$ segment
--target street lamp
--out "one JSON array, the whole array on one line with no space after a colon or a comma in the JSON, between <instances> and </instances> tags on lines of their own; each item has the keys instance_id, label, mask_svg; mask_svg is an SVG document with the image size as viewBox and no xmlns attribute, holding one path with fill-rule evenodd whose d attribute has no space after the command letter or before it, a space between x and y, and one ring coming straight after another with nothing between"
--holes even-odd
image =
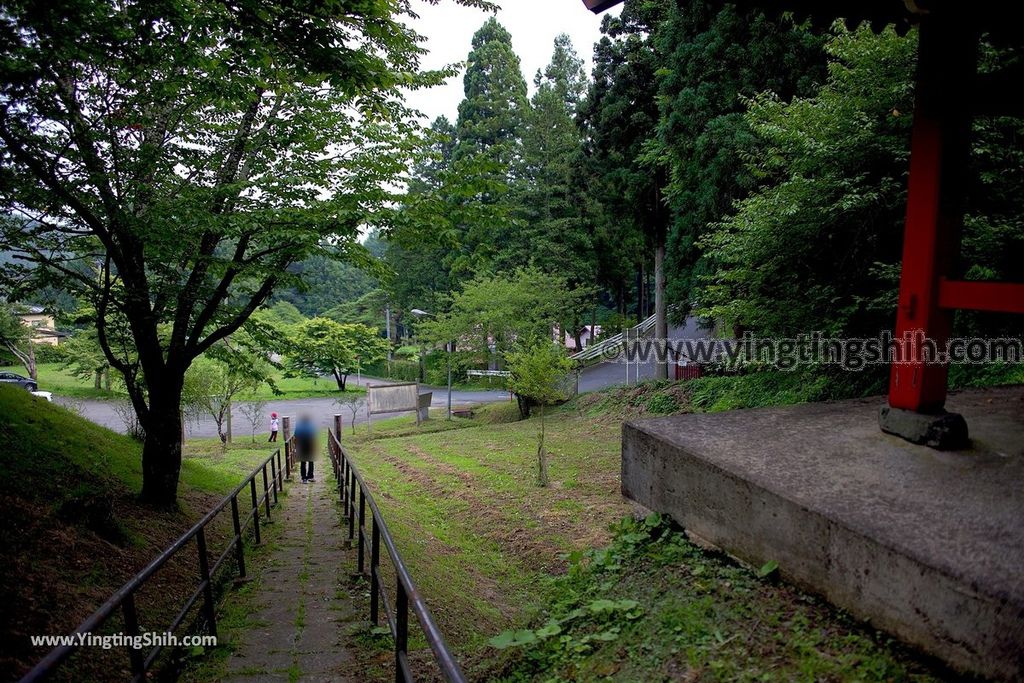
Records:
<instances>
[{"instance_id":1,"label":"street lamp","mask_svg":"<svg viewBox=\"0 0 1024 683\"><path fill-rule=\"evenodd\" d=\"M447 419L450 421L452 417L452 370L451 359L454 342L446 342L447 362ZM427 316L436 317L432 313L416 308L412 308L410 313L419 317ZM421 354L421 365L423 356Z\"/></svg>"}]
</instances>

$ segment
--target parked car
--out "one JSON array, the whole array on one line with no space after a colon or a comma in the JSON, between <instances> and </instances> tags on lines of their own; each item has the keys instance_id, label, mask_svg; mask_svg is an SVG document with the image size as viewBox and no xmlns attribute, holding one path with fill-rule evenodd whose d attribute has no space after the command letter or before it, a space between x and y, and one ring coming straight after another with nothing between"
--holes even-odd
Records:
<instances>
[{"instance_id":1,"label":"parked car","mask_svg":"<svg viewBox=\"0 0 1024 683\"><path fill-rule=\"evenodd\" d=\"M11 384L15 384L31 392L37 391L38 386L36 381L11 372L0 372L0 382Z\"/></svg>"}]
</instances>

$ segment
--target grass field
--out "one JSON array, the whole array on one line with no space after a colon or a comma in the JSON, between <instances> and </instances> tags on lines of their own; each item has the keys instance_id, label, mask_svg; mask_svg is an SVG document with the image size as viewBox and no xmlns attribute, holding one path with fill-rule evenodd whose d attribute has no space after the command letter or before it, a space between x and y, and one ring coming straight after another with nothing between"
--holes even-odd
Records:
<instances>
[{"instance_id":1,"label":"grass field","mask_svg":"<svg viewBox=\"0 0 1024 683\"><path fill-rule=\"evenodd\" d=\"M294 377L284 377L280 371L275 370L272 378L279 393L275 393L269 384L262 384L257 391L240 395L237 400L244 401L256 399L271 400L280 400L337 396L339 392L335 381L331 378ZM56 395L74 398L122 398L125 396L117 390L96 389L92 382L75 377L57 363L46 363L37 365L39 390L52 392ZM24 367L19 366L0 367L0 371L13 372L27 377ZM365 392L363 387L350 382L347 386L347 392Z\"/></svg>"},{"instance_id":2,"label":"grass field","mask_svg":"<svg viewBox=\"0 0 1024 683\"><path fill-rule=\"evenodd\" d=\"M589 395L551 412L547 427L551 486L541 489L535 483L538 418L518 422L512 405L484 407L473 420L429 421L420 434L406 417L375 424L373 436L346 434L345 442L370 485L417 584L450 642L456 647L473 678L480 680L856 680L931 679L931 671L887 637L862 627L830 607L714 553L704 552L656 518L650 525L627 521L632 507L619 493L620 434L623 417L685 409L688 399L660 386Z\"/></svg>"}]
</instances>

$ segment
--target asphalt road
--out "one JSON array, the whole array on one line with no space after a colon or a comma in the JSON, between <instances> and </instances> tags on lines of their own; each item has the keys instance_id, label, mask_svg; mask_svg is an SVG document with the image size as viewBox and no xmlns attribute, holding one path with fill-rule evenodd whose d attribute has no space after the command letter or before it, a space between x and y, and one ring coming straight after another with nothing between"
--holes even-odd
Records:
<instances>
[{"instance_id":1,"label":"asphalt road","mask_svg":"<svg viewBox=\"0 0 1024 683\"><path fill-rule=\"evenodd\" d=\"M269 416L272 411L284 416L296 416L307 414L326 427L334 414L342 414L347 426L352 418L351 412L347 406L339 406L332 397L316 398L277 400L268 400L264 418L256 425L256 434L267 433L269 429ZM119 432L125 432L125 424L117 412L115 402L107 400L75 400L70 404L87 419ZM493 390L453 390L452 395L452 407L511 400L508 392ZM196 420L189 419L186 426L186 436L203 437L213 437L217 435L216 425L212 418L206 416ZM251 436L252 428L247 418L236 408L233 417L233 433L236 440ZM431 407L443 410L447 404L447 387L437 387L421 386L421 393L433 392ZM356 425L366 424L366 405L357 410ZM399 416L404 413L373 415L373 421ZM362 383L391 383L386 380L363 378ZM54 403L66 403L60 397L54 396ZM349 378L351 384L358 384L355 378ZM403 414L413 415L412 411Z\"/></svg>"},{"instance_id":2,"label":"asphalt road","mask_svg":"<svg viewBox=\"0 0 1024 683\"><path fill-rule=\"evenodd\" d=\"M579 392L588 392L626 383L632 384L639 380L652 379L655 375L655 363L653 359L647 362L626 364L618 361L607 361L590 366L581 372L579 379ZM334 398L320 398L277 400L268 401L266 415L257 426L256 433L267 433L270 412L291 416L307 414L325 426L335 413L342 414L348 425L352 418L349 408L337 404ZM87 419L117 431L124 431L125 427L112 402L104 400L78 400L71 403ZM511 400L508 392L496 390L453 390L452 395L453 407ZM216 426L211 417L204 417L197 420L190 420L186 426L186 435L201 437L217 436ZM691 318L683 325L669 329L669 339L694 339L709 336L698 328L695 319ZM234 411L233 432L236 438L245 438L253 429L241 411ZM447 388L423 386L420 391L433 391L431 407L444 410L447 399ZM355 384L390 383L386 380L365 377L360 380L350 376L349 382ZM357 411L356 424L366 424L366 409L364 405ZM402 414L372 415L374 421ZM60 403L65 402L56 395L54 401Z\"/></svg>"}]
</instances>

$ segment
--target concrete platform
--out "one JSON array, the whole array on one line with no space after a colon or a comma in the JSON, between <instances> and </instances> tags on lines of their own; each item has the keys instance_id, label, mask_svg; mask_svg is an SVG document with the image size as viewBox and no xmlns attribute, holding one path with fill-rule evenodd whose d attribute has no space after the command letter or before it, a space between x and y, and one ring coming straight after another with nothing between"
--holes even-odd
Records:
<instances>
[{"instance_id":1,"label":"concrete platform","mask_svg":"<svg viewBox=\"0 0 1024 683\"><path fill-rule=\"evenodd\" d=\"M755 566L775 559L784 577L934 655L959 670L1003 680L1024 680L1024 386L972 391L951 395L947 407L966 416L973 444L969 450L942 453L880 432L876 415L883 398L668 417L627 423L623 428L622 487L624 495L653 510L669 514L690 532Z\"/></svg>"}]
</instances>

